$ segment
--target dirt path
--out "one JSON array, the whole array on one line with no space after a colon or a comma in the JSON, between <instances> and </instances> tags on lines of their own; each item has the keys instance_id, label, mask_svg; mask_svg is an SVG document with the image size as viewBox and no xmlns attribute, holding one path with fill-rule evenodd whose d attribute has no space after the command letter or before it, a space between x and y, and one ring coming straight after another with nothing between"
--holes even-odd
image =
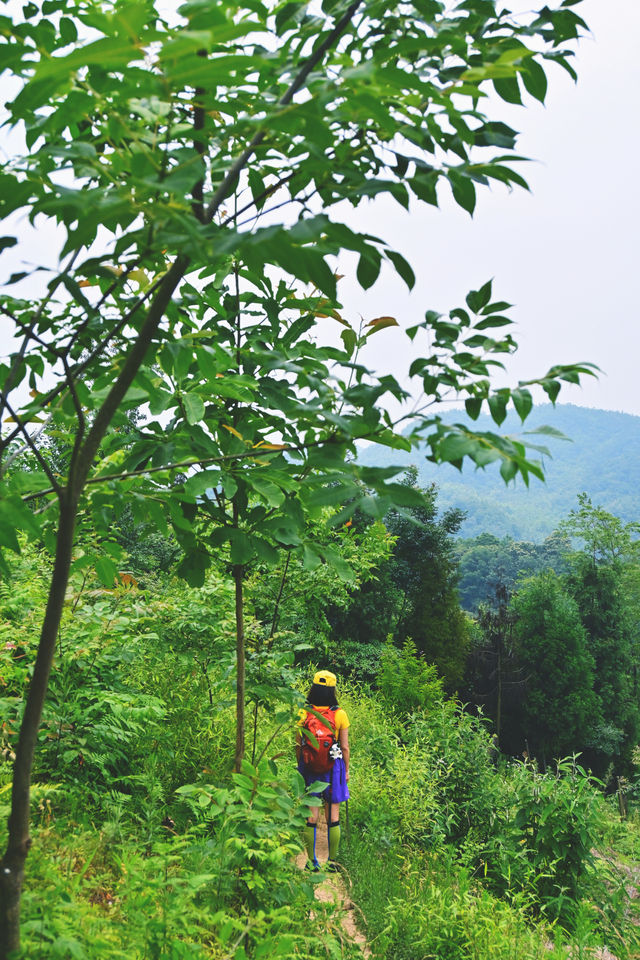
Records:
<instances>
[{"instance_id":1,"label":"dirt path","mask_svg":"<svg viewBox=\"0 0 640 960\"><path fill-rule=\"evenodd\" d=\"M359 946L363 956L367 958L371 957L371 953L364 936L358 928L356 920L356 907L348 894L344 878L340 873L334 873L316 886L315 897L320 903L335 903L335 911L343 933L353 942ZM323 822L317 832L316 851L317 857L322 867L328 857L328 840ZM307 859L305 851L299 854L296 862L300 869L304 869Z\"/></svg>"}]
</instances>

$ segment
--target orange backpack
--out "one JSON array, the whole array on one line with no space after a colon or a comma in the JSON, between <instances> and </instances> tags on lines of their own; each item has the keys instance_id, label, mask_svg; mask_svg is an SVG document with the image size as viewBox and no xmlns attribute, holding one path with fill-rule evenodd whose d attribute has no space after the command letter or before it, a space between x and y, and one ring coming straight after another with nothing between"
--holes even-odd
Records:
<instances>
[{"instance_id":1,"label":"orange backpack","mask_svg":"<svg viewBox=\"0 0 640 960\"><path fill-rule=\"evenodd\" d=\"M305 769L316 774L323 774L328 772L333 768L334 760L330 753L335 741L335 716L338 706L322 711L322 719L315 713L308 711L304 722L301 727L303 742L301 754ZM317 744L306 735L307 730L317 742Z\"/></svg>"}]
</instances>

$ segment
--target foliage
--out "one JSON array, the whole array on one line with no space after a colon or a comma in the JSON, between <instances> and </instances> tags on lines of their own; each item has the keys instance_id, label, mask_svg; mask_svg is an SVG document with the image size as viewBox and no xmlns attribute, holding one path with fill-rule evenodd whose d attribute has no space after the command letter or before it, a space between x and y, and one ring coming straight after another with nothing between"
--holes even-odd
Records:
<instances>
[{"instance_id":1,"label":"foliage","mask_svg":"<svg viewBox=\"0 0 640 960\"><path fill-rule=\"evenodd\" d=\"M406 640L399 651L389 640L383 651L380 661L380 669L377 680L381 696L389 707L401 714L409 714L421 710L430 710L434 705L442 700L442 682L438 677L434 666L425 662L418 654L415 644L410 640Z\"/></svg>"},{"instance_id":2,"label":"foliage","mask_svg":"<svg viewBox=\"0 0 640 960\"><path fill-rule=\"evenodd\" d=\"M283 958L299 956L327 960L358 953L346 939L337 938L332 906L312 903L314 882L292 866L310 800L302 789L293 758L294 704L302 678L292 666L265 681L271 692L270 704L260 707L255 763L231 775L233 748L231 593L227 574L211 569L203 589L188 590L176 580L142 591L133 586L105 590L92 572L75 573L62 628L59 667L53 680L47 740L39 754L38 783L33 793L34 855L24 896L24 956L134 957ZM623 868L591 854L594 849L621 850L634 864L633 822L620 831L609 812L602 823L602 801L573 761L543 775L530 764L496 764L488 724L442 696L432 669L413 654L389 647L392 704L383 694L341 683L341 700L352 722L353 742L349 841L343 855L374 953L386 958L414 956L416 946L473 957L486 948L505 960L546 957L550 941L559 949L594 947L619 930L628 945L616 953L625 960L636 948L637 935ZM31 613L22 624L7 592L2 609L15 617L2 622L28 660L46 586L46 561L28 545L21 558L20 600ZM83 769L77 762L78 738L88 732L93 739L86 767L96 756L108 755L110 764ZM117 745L110 725L112 690L126 692L128 707L119 717ZM277 634L272 647L273 667L260 660L260 670L274 671L291 650ZM6 680L22 665L0 644L0 675ZM151 701L159 707L131 737L127 726ZM0 762L0 812L5 815L9 765ZM81 727L86 704L101 721L91 730ZM214 652L205 675L195 658L206 653L208 637ZM62 705L73 718L74 728L55 726ZM413 689L422 705L412 712L407 697ZM249 687L252 691L253 640L249 641ZM558 914L566 932L545 923ZM68 764L54 758L71 750Z\"/></svg>"},{"instance_id":3,"label":"foliage","mask_svg":"<svg viewBox=\"0 0 640 960\"><path fill-rule=\"evenodd\" d=\"M306 536L316 555L312 561L288 551L275 567L258 566L251 570L247 584L247 593L257 616L269 629L269 633L290 633L298 644L308 644L314 651L314 658L325 648L330 630L328 618L340 610L357 622L358 612L352 612L353 598L370 583L377 583L380 568L384 568L393 548L393 539L382 522L359 523L357 518L338 526L332 525L335 509L325 508L320 519L307 522Z\"/></svg>"},{"instance_id":4,"label":"foliage","mask_svg":"<svg viewBox=\"0 0 640 960\"><path fill-rule=\"evenodd\" d=\"M559 526L559 531L566 537L575 539L582 545L582 549L590 556L594 564L599 562L612 564L617 562L631 559L640 555L640 522L625 523L618 517L613 515L600 506L594 506L589 496L583 492L578 494L578 508L571 510L568 516Z\"/></svg>"},{"instance_id":5,"label":"foliage","mask_svg":"<svg viewBox=\"0 0 640 960\"><path fill-rule=\"evenodd\" d=\"M586 25L567 3L513 20L490 2L451 8L435 0L410 6L326 0L314 13L296 5L187 2L165 15L151 3L47 0L1 20L0 40L14 98L7 106L8 125L25 136L0 178L2 215L22 215L52 233L53 270L38 265L10 277L1 305L17 343L0 372L0 419L12 424L0 439L0 570L6 576L23 534L55 554L45 615L26 691L14 764L11 814L0 876L0 956L17 951L24 862L31 846L29 790L48 683L56 655L70 577L94 570L106 591L122 589L124 518L182 549L181 575L193 586L203 587L209 566L227 563L233 579L236 672L235 768L238 773L245 750L245 699L264 702L263 672L285 675L292 665L288 651L244 677L248 635L243 590L249 564L277 565L283 551L296 552L307 569L341 560L308 539L308 524L329 505L345 505L332 522L340 527L357 507L379 519L394 507L422 508L422 495L392 480L399 470L363 469L353 458L359 438L401 449L425 441L433 458L455 464L499 462L502 478L541 476L544 447L443 421L437 407L445 399L461 399L473 419L485 408L499 427L511 404L524 422L533 404L531 386L540 386L554 403L562 385L594 372L591 364L560 365L514 389L491 387L490 374L516 347L505 311L488 281L447 314L431 311L406 333L415 346L409 371L425 391L425 405L390 416L388 397L404 405L408 394L393 376L371 374L359 357L370 337L399 324L387 315L356 323L340 314L336 270L353 254L359 285L368 290L387 264L412 288L416 275L400 252L344 223L339 205L385 194L408 208L410 197L437 205L439 184L449 186L458 205L473 213L477 183L527 184L514 167L516 133L480 109L488 86L509 103L545 98L547 61L569 70L572 43ZM135 784L131 757L119 745L125 736L152 755L157 726L175 705L143 687L141 664L109 637L86 658L79 644L54 682L53 721L58 730L54 754L68 741L71 760L88 753L97 779ZM201 651L210 723L220 723L205 653ZM151 956L167 952L166 926L143 945ZM93 615L113 634L111 597ZM233 950L257 952L248 926ZM157 781L157 796L178 766L175 762ZM443 671L455 683L456 667L440 658ZM100 657L111 687L93 670ZM17 236L6 236L0 250L19 244ZM230 650L222 656L223 687ZM73 555L78 533L84 549Z\"/></svg>"},{"instance_id":6,"label":"foliage","mask_svg":"<svg viewBox=\"0 0 640 960\"><path fill-rule=\"evenodd\" d=\"M494 722L496 747L500 746L504 715L511 716L514 712L514 706L524 687L524 672L519 662L513 640L514 613L508 607L509 595L507 588L502 584L497 584L493 604L481 604L472 635L471 651L467 664L465 680L465 692L471 702L482 709Z\"/></svg>"},{"instance_id":7,"label":"foliage","mask_svg":"<svg viewBox=\"0 0 640 960\"><path fill-rule=\"evenodd\" d=\"M456 541L459 576L458 591L463 609L474 612L482 605L493 601L496 588L503 587L512 592L518 579L544 572L549 569L559 575L568 569L567 555L570 549L568 541L558 534L550 535L540 544L506 537L500 538L491 533L483 533L471 539Z\"/></svg>"},{"instance_id":8,"label":"foliage","mask_svg":"<svg viewBox=\"0 0 640 960\"><path fill-rule=\"evenodd\" d=\"M484 726L448 700L406 720L381 713L379 699L350 695L348 709L355 729L365 728L367 734L358 744L359 763L354 763L354 795L358 796L346 858L355 896L365 912L368 935L383 957L415 956L415 942L434 944L456 956L475 956L476 938L487 937L499 956L545 956L550 941L556 938L560 956L567 938L578 948L595 948L624 927L628 945L619 956L632 956L637 939L632 902L612 870L604 870L593 849L601 840L604 804L595 783L574 760L561 761L553 771L542 774L531 763L493 764L490 737ZM560 923L553 935L546 923ZM530 925L519 925L527 915Z\"/></svg>"},{"instance_id":9,"label":"foliage","mask_svg":"<svg viewBox=\"0 0 640 960\"><path fill-rule=\"evenodd\" d=\"M450 691L455 689L462 677L468 644L468 631L466 619L460 609L457 591L457 573L453 552L452 536L459 528L462 518L461 511L447 511L437 520L436 491L432 487L426 494L424 505L404 514L393 511L388 520L389 530L396 539L392 577L395 585L402 595L401 605L394 635L400 642L410 637L429 662L434 663ZM416 487L416 471L409 471L406 482L410 490Z\"/></svg>"},{"instance_id":10,"label":"foliage","mask_svg":"<svg viewBox=\"0 0 640 960\"><path fill-rule=\"evenodd\" d=\"M347 862L355 893L365 913L367 934L376 956L396 960L412 960L417 956L470 960L490 956L499 960L541 960L565 956L560 932L541 926L533 927L524 920L523 910L527 905L526 898L510 907L476 883L469 871L455 862L446 852L435 855L418 854L399 849L381 859L376 858L377 848L370 842L364 843L354 836L348 846Z\"/></svg>"},{"instance_id":11,"label":"foliage","mask_svg":"<svg viewBox=\"0 0 640 960\"><path fill-rule=\"evenodd\" d=\"M410 638L429 662L434 663L449 689L453 689L462 677L468 640L468 623L460 609L456 590L457 578L452 536L458 528L461 518L460 511L446 511L438 517L436 487L421 491L416 488L416 470L409 470L402 481L408 495L423 494L420 502L403 510L392 510L383 518L393 544L393 550L387 561L380 562L375 575L358 590L353 591L350 604L346 609L335 606L328 612L333 634L331 652L338 666L349 666L343 657L345 639L353 653L356 677L374 680L383 644L390 635L399 646ZM363 644L367 645L367 664L359 664L357 654ZM362 522L362 517L356 514L355 523Z\"/></svg>"},{"instance_id":12,"label":"foliage","mask_svg":"<svg viewBox=\"0 0 640 960\"><path fill-rule=\"evenodd\" d=\"M588 744L599 720L599 704L594 692L594 660L589 648L577 605L551 572L523 581L512 602L514 618L513 634L526 681L518 711L516 729L511 731L511 750L519 752L516 737L520 738L520 751L524 746L544 764L572 750L581 750Z\"/></svg>"},{"instance_id":13,"label":"foliage","mask_svg":"<svg viewBox=\"0 0 640 960\"><path fill-rule=\"evenodd\" d=\"M607 762L613 762L618 772L628 772L630 751L637 742L640 724L637 684L638 593L638 523L626 523L600 506L595 506L585 493L578 495L578 509L572 510L561 527L583 547L573 555L568 585L578 604L596 666L595 688L601 705L602 725L596 732L592 746L594 750L593 762L604 771Z\"/></svg>"},{"instance_id":14,"label":"foliage","mask_svg":"<svg viewBox=\"0 0 640 960\"><path fill-rule=\"evenodd\" d=\"M358 326L340 314L334 259L346 251L358 258L356 278L367 290L387 263L412 287L414 272L401 254L330 215L338 204L386 194L408 207L409 196L437 205L439 183L448 184L461 207L473 211L478 183L527 184L514 169L516 132L478 109L489 85L510 102L521 102L520 79L533 98L545 100L547 61L570 68L571 44L584 24L574 10L545 8L520 22L504 18L493 2L455 12L434 1L414 8L328 3L317 17L289 7L183 4L171 19L150 5L64 4L63 30L51 29L62 2L51 0L46 13L28 5L15 23L5 17L2 40L18 93L8 106L9 124L25 129L25 149L8 164L0 184L5 215L27 208L31 220L59 226L61 268L54 271L42 298L26 283L24 296L7 294L2 305L22 342L3 369L3 401L15 425L2 441L7 473L5 520L37 537L41 521L21 501L55 495L47 519L55 518L64 488L74 489L72 517L88 482L83 508L103 536L123 510L167 536L167 516L186 555L181 571L193 583L202 584L210 549L229 543L233 563L274 559L273 546L298 547L302 507L296 481L305 476L304 499L313 495L313 474L362 473L347 460L358 437L401 448L425 438L434 458L454 463L499 461L505 477L541 475L540 463L529 458L526 443L446 423L428 404L409 418L411 440L401 437L380 398L407 399L392 376L371 376L358 357L370 337L398 324L394 318L375 317ZM511 402L523 420L531 409L530 383L492 391L488 375L514 347L503 302L495 299L489 281L446 316L432 311L407 333L417 349L424 340L430 355L415 358L409 371L435 406L451 392L465 401L473 418L485 407L499 426ZM59 477L28 427L53 413L73 452ZM592 370L588 365L553 368L538 381L554 402L562 384ZM365 481L382 489L381 503L364 498L364 507L381 516L396 499L389 475L369 471ZM38 470L19 471L17 440L36 457ZM193 525L197 506L208 511L215 529ZM24 383L34 392L25 405L11 394ZM151 419L131 425L130 410L147 408ZM15 536L7 534L2 548L16 550ZM343 327L339 340L329 330L334 320ZM350 478L337 501L356 490ZM116 571L104 559L104 583ZM229 522L232 502L243 522Z\"/></svg>"},{"instance_id":15,"label":"foliage","mask_svg":"<svg viewBox=\"0 0 640 960\"><path fill-rule=\"evenodd\" d=\"M576 908L588 888L590 871L593 867L593 849L599 825L598 795L590 779L574 759L557 761L554 775L542 775L526 764L514 765L506 782L506 795L499 816L500 828L490 839L480 857L487 875L498 893L525 892L533 898L537 909L551 919L560 917L569 922L574 921Z\"/></svg>"},{"instance_id":16,"label":"foliage","mask_svg":"<svg viewBox=\"0 0 640 960\"><path fill-rule=\"evenodd\" d=\"M317 908L317 925L311 931L306 920L314 888L300 879L291 859L300 847L299 830L312 803L289 762L278 768L271 757L292 741L293 714L287 709L287 730L263 721L257 745L265 757L229 782L228 775L233 752L232 680L225 662L233 646L233 622L224 620L229 585L212 571L202 591L188 591L173 581L141 593L135 586L106 590L88 573L75 575L62 625L58 669L53 678L32 797L37 842L32 874L24 898L23 956L122 957L123 947L131 957L287 957L297 955L301 945L312 958L335 957L342 948L332 934L329 909ZM7 684L33 655L33 631L44 600L46 578L34 549L26 546L21 559L21 600L33 606L33 616L13 625L14 646L0 649L0 675ZM0 810L4 821L10 764L0 762ZM194 659L207 653L207 640L216 655L208 665L208 679ZM15 723L11 723L6 747L15 744ZM10 596L2 613L13 611ZM278 707L276 686L271 706ZM15 648L25 653L15 661Z\"/></svg>"}]
</instances>

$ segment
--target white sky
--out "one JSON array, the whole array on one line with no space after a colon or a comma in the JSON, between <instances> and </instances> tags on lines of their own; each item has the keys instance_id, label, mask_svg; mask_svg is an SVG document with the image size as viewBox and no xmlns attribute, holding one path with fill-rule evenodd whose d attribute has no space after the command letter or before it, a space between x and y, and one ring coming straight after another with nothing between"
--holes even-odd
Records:
<instances>
[{"instance_id":1,"label":"white sky","mask_svg":"<svg viewBox=\"0 0 640 960\"><path fill-rule=\"evenodd\" d=\"M370 204L358 218L358 225L386 238L411 261L419 281L409 297L402 282L388 276L364 296L343 279L340 291L352 314L360 312L367 318L390 313L406 324L421 322L425 308L443 311L462 304L467 291L494 277L494 295L517 306L511 313L518 325L513 333L521 348L508 362L509 383L543 374L552 363L593 361L604 371L598 381L588 377L583 387L563 388L561 401L640 415L640 391L636 382L640 351L639 299L637 295L640 211L638 102L640 91L640 61L637 48L640 31L639 0L587 0L576 9L591 27L592 35L581 41L574 63L580 77L577 86L562 69L551 67L548 100L544 107L528 98L525 108L500 104L501 118L523 134L518 143L519 153L538 162L518 166L531 185L531 191L478 188L478 203L473 220L444 195L441 210L424 206L408 215L394 202ZM386 329L372 338L368 364L399 374L400 364L390 354L393 332ZM510 3L511 8L529 9L532 4Z\"/></svg>"},{"instance_id":2,"label":"white sky","mask_svg":"<svg viewBox=\"0 0 640 960\"><path fill-rule=\"evenodd\" d=\"M560 400L640 415L640 395L635 382L635 368L640 359L640 330L636 292L640 206L637 163L640 141L638 125L640 6L639 0L586 0L578 9L591 27L592 35L581 42L574 64L580 74L577 87L560 68L551 68L549 93L545 108L528 98L526 109L500 104L500 118L522 132L518 152L537 161L522 169L533 192L478 189L478 205L473 220L442 192L442 208L418 207L409 214L388 200L365 204L349 216L351 223L382 237L408 257L419 280L411 296L401 281L386 273L366 295L347 276L339 288L350 319L392 314L405 326L421 321L425 309L445 310L462 304L467 291L494 277L494 296L513 302L519 353L508 361L508 382L543 374L551 364L590 360L603 368L601 379L563 390ZM20 231L30 242L1 255L0 278L23 267L21 261L49 262L55 244L51 235L33 236L22 217ZM375 335L365 359L379 374L387 370L399 376L406 368L408 355L396 356L392 350L401 341L388 330ZM6 331L0 327L0 356L9 348ZM530 8L523 0L510 7Z\"/></svg>"}]
</instances>

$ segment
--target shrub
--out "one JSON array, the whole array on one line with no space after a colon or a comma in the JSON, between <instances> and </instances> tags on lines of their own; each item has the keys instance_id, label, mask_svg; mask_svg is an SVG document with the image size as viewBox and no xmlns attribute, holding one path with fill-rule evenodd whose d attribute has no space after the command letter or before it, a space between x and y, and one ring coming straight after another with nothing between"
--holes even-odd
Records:
<instances>
[{"instance_id":1,"label":"shrub","mask_svg":"<svg viewBox=\"0 0 640 960\"><path fill-rule=\"evenodd\" d=\"M568 923L573 922L577 904L586 889L593 864L593 850L600 822L599 796L591 779L573 760L558 761L555 773L540 774L530 764L517 764L511 768L506 783L506 803L495 822L495 830L479 860L483 871L495 891L503 895L526 891L532 895L537 910L552 919L559 918Z\"/></svg>"},{"instance_id":2,"label":"shrub","mask_svg":"<svg viewBox=\"0 0 640 960\"><path fill-rule=\"evenodd\" d=\"M378 675L378 685L382 697L388 706L401 714L408 714L418 710L428 710L443 699L442 680L438 678L436 668L426 662L418 653L415 644L409 639L405 641L401 649L396 648L389 638L385 645L380 658L380 669Z\"/></svg>"}]
</instances>

